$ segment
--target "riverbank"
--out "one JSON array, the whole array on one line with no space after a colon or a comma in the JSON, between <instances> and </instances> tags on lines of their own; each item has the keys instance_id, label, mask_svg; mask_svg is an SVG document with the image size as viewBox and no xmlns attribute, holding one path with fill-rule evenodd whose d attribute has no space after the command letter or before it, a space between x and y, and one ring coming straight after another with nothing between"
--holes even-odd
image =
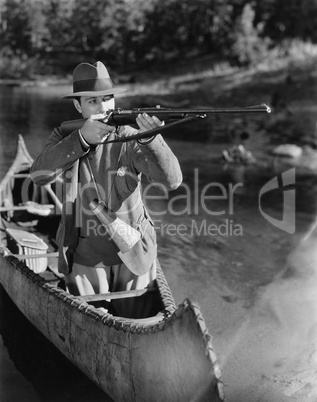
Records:
<instances>
[{"instance_id":1,"label":"riverbank","mask_svg":"<svg viewBox=\"0 0 317 402\"><path fill-rule=\"evenodd\" d=\"M193 75L185 72L174 75L158 77L152 81L147 80L132 84L126 84L127 92L122 96L133 98L133 102L140 107L151 107L159 104L166 107L225 107L229 108L251 106L265 103L271 107L272 113L265 115L231 115L226 117L213 115L208 117L212 127L212 131L208 133L210 142L217 143L225 143L228 147L241 144L247 149L254 153L260 163L272 162L286 166L296 166L299 172L317 171L317 72L314 64L281 63L272 68L265 66L255 68L241 69L225 67L222 72L221 68L206 69ZM198 131L204 131L205 127L203 122L196 122ZM296 155L288 150L292 148L297 150ZM282 151L278 146L282 145Z\"/></svg>"}]
</instances>

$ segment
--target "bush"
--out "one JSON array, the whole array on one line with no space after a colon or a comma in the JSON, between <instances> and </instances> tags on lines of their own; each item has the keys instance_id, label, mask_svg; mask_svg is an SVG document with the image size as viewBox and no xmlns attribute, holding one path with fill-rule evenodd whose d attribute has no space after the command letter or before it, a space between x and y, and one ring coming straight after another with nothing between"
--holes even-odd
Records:
<instances>
[{"instance_id":1,"label":"bush","mask_svg":"<svg viewBox=\"0 0 317 402\"><path fill-rule=\"evenodd\" d=\"M317 45L310 42L305 42L299 39L285 39L278 44L271 48L267 53L266 58L262 60L262 62L258 64L259 70L271 70L285 68L292 69L311 68L315 68L317 61Z\"/></svg>"},{"instance_id":2,"label":"bush","mask_svg":"<svg viewBox=\"0 0 317 402\"><path fill-rule=\"evenodd\" d=\"M253 65L257 63L266 56L268 47L268 38L261 38L262 26L259 24L254 27L255 12L252 5L248 4L244 6L241 16L237 18L236 22L235 22L231 37L232 45L231 43L229 58L240 66L246 66Z\"/></svg>"},{"instance_id":3,"label":"bush","mask_svg":"<svg viewBox=\"0 0 317 402\"><path fill-rule=\"evenodd\" d=\"M26 56L22 57L16 56L8 56L0 55L0 79L31 79L36 70L37 64L37 60L34 58L30 58Z\"/></svg>"}]
</instances>

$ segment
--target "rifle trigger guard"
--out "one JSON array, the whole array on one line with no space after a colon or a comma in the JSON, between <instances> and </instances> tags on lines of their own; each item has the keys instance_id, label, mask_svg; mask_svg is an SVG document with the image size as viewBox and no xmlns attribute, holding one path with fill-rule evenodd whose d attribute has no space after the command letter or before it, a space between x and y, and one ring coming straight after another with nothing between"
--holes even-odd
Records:
<instances>
[{"instance_id":1,"label":"rifle trigger guard","mask_svg":"<svg viewBox=\"0 0 317 402\"><path fill-rule=\"evenodd\" d=\"M112 115L113 113L113 111L108 112L110 113L107 112L104 119L102 119L102 121L104 124L108 124L107 123Z\"/></svg>"}]
</instances>

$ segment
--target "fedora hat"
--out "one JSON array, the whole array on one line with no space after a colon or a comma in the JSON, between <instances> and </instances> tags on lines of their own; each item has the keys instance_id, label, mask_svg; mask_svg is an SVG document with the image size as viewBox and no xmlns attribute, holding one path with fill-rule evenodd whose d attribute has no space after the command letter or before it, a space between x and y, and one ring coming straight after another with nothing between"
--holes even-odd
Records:
<instances>
[{"instance_id":1,"label":"fedora hat","mask_svg":"<svg viewBox=\"0 0 317 402\"><path fill-rule=\"evenodd\" d=\"M68 95L63 96L63 98L73 98L79 96L93 96L112 95L124 92L126 89L115 88L113 83L105 66L102 62L99 61L94 64L84 63L79 64L75 69L73 73L73 93Z\"/></svg>"}]
</instances>

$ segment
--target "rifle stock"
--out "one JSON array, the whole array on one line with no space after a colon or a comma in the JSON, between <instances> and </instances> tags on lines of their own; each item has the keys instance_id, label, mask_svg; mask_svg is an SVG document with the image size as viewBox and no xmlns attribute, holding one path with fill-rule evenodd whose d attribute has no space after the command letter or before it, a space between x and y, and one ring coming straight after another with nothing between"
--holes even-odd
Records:
<instances>
[{"instance_id":1,"label":"rifle stock","mask_svg":"<svg viewBox=\"0 0 317 402\"><path fill-rule=\"evenodd\" d=\"M108 112L100 121L108 125L113 126L136 125L136 119L139 114L146 113L151 116L156 116L162 121L181 121L186 118L190 117L194 120L196 118L204 118L210 114L225 114L248 113L270 113L271 111L270 107L265 104L255 106L236 108L189 108L179 109L165 108L157 106L152 108L136 108L128 110L122 109L115 109ZM80 119L76 120L66 121L61 123L61 128L63 135L67 135L76 130L80 129L85 123L86 119Z\"/></svg>"}]
</instances>

